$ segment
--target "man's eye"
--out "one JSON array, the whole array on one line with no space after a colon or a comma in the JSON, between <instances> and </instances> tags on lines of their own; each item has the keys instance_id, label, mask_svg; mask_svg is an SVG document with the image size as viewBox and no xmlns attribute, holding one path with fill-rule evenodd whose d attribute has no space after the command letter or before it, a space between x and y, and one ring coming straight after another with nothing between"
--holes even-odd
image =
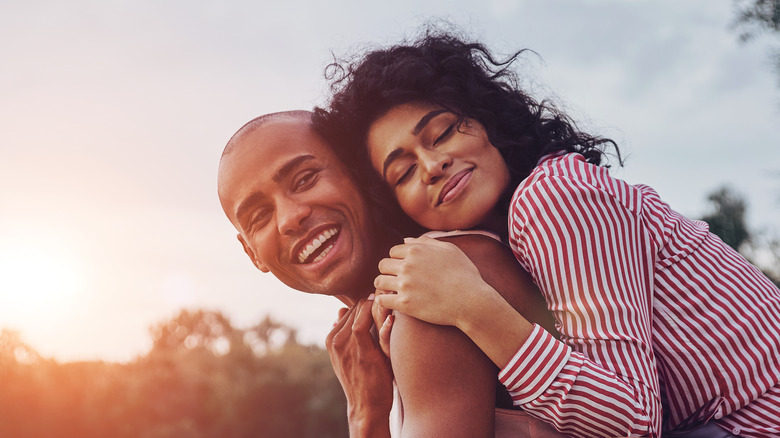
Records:
<instances>
[{"instance_id":1,"label":"man's eye","mask_svg":"<svg viewBox=\"0 0 780 438\"><path fill-rule=\"evenodd\" d=\"M270 215L271 213L271 209L267 207L256 209L256 211L250 216L249 227L250 231L254 231L262 227L269 222Z\"/></svg>"},{"instance_id":2,"label":"man's eye","mask_svg":"<svg viewBox=\"0 0 780 438\"><path fill-rule=\"evenodd\" d=\"M298 178L294 181L293 188L295 192L305 190L313 186L317 180L318 176L316 171L307 171L300 174Z\"/></svg>"},{"instance_id":3,"label":"man's eye","mask_svg":"<svg viewBox=\"0 0 780 438\"><path fill-rule=\"evenodd\" d=\"M413 174L416 168L416 164L412 164L412 165L408 167L404 173L397 179L395 184L393 185L397 186L402 184L409 180Z\"/></svg>"}]
</instances>

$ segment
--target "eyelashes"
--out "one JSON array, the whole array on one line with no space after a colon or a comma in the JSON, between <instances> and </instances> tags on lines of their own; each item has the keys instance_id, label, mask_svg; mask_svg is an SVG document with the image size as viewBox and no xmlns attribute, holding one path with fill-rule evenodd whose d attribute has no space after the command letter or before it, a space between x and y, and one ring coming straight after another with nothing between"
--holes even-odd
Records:
<instances>
[{"instance_id":1,"label":"eyelashes","mask_svg":"<svg viewBox=\"0 0 780 438\"><path fill-rule=\"evenodd\" d=\"M393 186L397 186L404 183L405 182L409 179L416 169L417 165L416 164L412 164L396 182Z\"/></svg>"},{"instance_id":2,"label":"eyelashes","mask_svg":"<svg viewBox=\"0 0 780 438\"><path fill-rule=\"evenodd\" d=\"M434 146L436 146L447 138L454 132L456 127L460 126L460 121L457 122L449 125L441 135L434 140L433 145Z\"/></svg>"},{"instance_id":3,"label":"eyelashes","mask_svg":"<svg viewBox=\"0 0 780 438\"><path fill-rule=\"evenodd\" d=\"M456 121L447 126L447 128L432 142L431 147L436 147L441 143L447 140L454 132L458 131L462 121L459 117ZM413 175L415 170L417 169L417 165L413 163L407 168L404 172L395 182L392 186L396 187L406 182Z\"/></svg>"},{"instance_id":4,"label":"eyelashes","mask_svg":"<svg viewBox=\"0 0 780 438\"><path fill-rule=\"evenodd\" d=\"M314 168L304 170L295 175L289 182L289 186L285 190L294 195L308 190L313 188L319 180L321 168ZM247 229L251 234L263 227L270 222L274 210L274 206L266 200L260 202L251 214L247 222Z\"/></svg>"}]
</instances>

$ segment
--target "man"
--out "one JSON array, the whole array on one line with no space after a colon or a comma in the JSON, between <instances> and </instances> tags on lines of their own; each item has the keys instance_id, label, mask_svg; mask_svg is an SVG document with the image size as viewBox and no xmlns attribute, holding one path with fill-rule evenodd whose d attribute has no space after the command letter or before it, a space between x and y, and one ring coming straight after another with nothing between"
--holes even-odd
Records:
<instances>
[{"instance_id":1,"label":"man","mask_svg":"<svg viewBox=\"0 0 780 438\"><path fill-rule=\"evenodd\" d=\"M257 268L264 272L271 272L285 284L300 291L337 296L349 306L370 294L380 244L372 238L377 234L362 195L348 171L321 137L316 134L309 124L310 113L297 111L271 114L254 119L241 128L228 142L220 163L218 178L219 197L225 213L239 232L238 239Z\"/></svg>"},{"instance_id":2,"label":"man","mask_svg":"<svg viewBox=\"0 0 780 438\"><path fill-rule=\"evenodd\" d=\"M374 291L373 280L377 273L376 264L390 248L387 230L380 229L371 216L365 197L345 164L312 126L310 112L296 111L262 116L247 123L228 142L219 165L218 190L223 210L238 231L238 239L255 266L263 272L271 272L290 287L306 292L333 295L350 307L327 340L335 371L346 392L351 436L389 437L388 411L392 401L391 383L393 375L401 388L404 406L404 432L422 436L492 436L494 432L495 379L497 370L490 360L461 332L454 328L428 324L399 314L393 328L393 374L386 359L369 331L372 325L369 296Z\"/></svg>"}]
</instances>

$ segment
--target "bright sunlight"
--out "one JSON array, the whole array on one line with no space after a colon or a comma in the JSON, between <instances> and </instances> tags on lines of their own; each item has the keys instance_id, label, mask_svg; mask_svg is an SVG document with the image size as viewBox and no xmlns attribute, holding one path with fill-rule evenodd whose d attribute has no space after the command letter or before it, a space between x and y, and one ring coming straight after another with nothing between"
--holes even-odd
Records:
<instances>
[{"instance_id":1,"label":"bright sunlight","mask_svg":"<svg viewBox=\"0 0 780 438\"><path fill-rule=\"evenodd\" d=\"M0 249L0 315L4 323L10 322L15 325L47 324L63 319L76 304L83 286L83 273L77 256L62 242L46 240L46 242L28 242L24 245L20 242L5 242Z\"/></svg>"}]
</instances>

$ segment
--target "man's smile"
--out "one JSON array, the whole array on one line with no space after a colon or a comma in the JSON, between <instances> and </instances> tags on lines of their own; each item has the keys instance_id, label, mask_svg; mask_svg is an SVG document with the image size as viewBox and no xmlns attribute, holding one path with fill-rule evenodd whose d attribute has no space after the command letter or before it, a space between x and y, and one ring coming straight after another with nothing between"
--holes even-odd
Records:
<instances>
[{"instance_id":1,"label":"man's smile","mask_svg":"<svg viewBox=\"0 0 780 438\"><path fill-rule=\"evenodd\" d=\"M317 262L323 259L334 247L340 233L340 228L337 226L331 226L323 230L319 230L296 245L297 261L300 264L308 264Z\"/></svg>"}]
</instances>

